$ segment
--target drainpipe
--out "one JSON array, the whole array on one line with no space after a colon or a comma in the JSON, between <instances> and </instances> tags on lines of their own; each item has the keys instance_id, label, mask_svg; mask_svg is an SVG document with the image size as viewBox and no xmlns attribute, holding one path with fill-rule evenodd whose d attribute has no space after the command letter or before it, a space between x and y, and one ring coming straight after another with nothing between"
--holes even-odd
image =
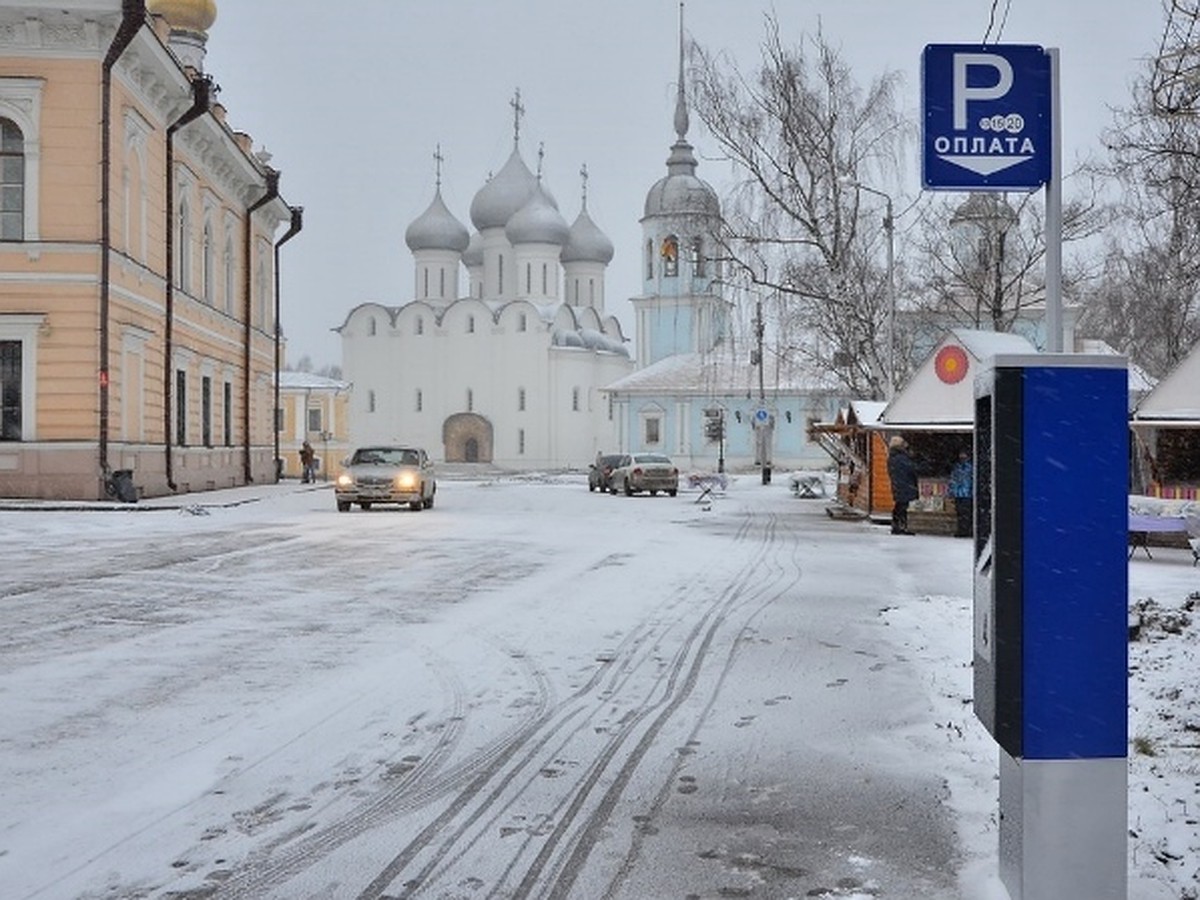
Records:
<instances>
[{"instance_id":1,"label":"drainpipe","mask_svg":"<svg viewBox=\"0 0 1200 900\"><path fill-rule=\"evenodd\" d=\"M253 298L252 293L252 258L253 238L252 219L253 213L270 202L278 198L279 174L277 170L266 167L266 194L247 209L244 252L245 268L244 277L245 309L243 359L244 367L244 401L243 418L244 440L244 477L246 485L253 482L251 459L251 354Z\"/></svg>"},{"instance_id":2,"label":"drainpipe","mask_svg":"<svg viewBox=\"0 0 1200 900\"><path fill-rule=\"evenodd\" d=\"M98 452L100 473L107 486L110 475L108 453L109 431L109 356L110 334L109 311L110 306L111 182L112 74L116 64L147 19L145 0L122 0L122 20L103 62L102 69L101 206L99 325L99 399Z\"/></svg>"},{"instance_id":3,"label":"drainpipe","mask_svg":"<svg viewBox=\"0 0 1200 900\"><path fill-rule=\"evenodd\" d=\"M205 75L198 75L191 82L193 99L192 106L166 129L166 225L165 242L166 264L164 343L164 447L166 484L171 491L175 491L177 486L173 479L172 443L173 351L174 285L175 278L174 261L175 210L174 191L174 134L180 129L210 110L213 88L211 78Z\"/></svg>"},{"instance_id":4,"label":"drainpipe","mask_svg":"<svg viewBox=\"0 0 1200 900\"><path fill-rule=\"evenodd\" d=\"M280 324L280 248L300 233L300 229L304 227L304 206L287 206L292 213L292 222L283 236L275 242L275 421L271 423L275 430L275 482L280 481L280 338L284 334Z\"/></svg>"}]
</instances>

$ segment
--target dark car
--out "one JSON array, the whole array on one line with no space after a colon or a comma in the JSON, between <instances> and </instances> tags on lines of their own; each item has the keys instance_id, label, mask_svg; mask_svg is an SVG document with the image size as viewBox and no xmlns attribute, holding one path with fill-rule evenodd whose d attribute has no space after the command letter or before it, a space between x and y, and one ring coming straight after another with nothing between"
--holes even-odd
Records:
<instances>
[{"instance_id":1,"label":"dark car","mask_svg":"<svg viewBox=\"0 0 1200 900\"><path fill-rule=\"evenodd\" d=\"M606 455L598 454L595 462L590 465L588 476L588 487L589 491L599 490L605 492L612 490L611 477L612 472L621 461L623 455L617 454Z\"/></svg>"}]
</instances>

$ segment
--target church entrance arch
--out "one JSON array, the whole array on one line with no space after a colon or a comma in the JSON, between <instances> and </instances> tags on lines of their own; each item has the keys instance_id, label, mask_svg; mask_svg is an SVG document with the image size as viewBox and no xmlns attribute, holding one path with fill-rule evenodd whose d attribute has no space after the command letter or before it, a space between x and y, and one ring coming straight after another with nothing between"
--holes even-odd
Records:
<instances>
[{"instance_id":1,"label":"church entrance arch","mask_svg":"<svg viewBox=\"0 0 1200 900\"><path fill-rule=\"evenodd\" d=\"M491 463L493 459L493 429L491 424L486 418L474 413L460 413L449 416L444 422L443 429L444 458L447 463Z\"/></svg>"}]
</instances>

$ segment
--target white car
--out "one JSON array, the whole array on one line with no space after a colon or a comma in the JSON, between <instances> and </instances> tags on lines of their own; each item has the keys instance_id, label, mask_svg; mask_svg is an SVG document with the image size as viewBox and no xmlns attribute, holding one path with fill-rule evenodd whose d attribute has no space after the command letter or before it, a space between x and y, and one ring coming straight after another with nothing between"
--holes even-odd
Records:
<instances>
[{"instance_id":1,"label":"white car","mask_svg":"<svg viewBox=\"0 0 1200 900\"><path fill-rule=\"evenodd\" d=\"M436 494L436 478L433 464L425 450L420 448L397 446L368 446L358 448L347 461L335 484L337 511L346 512L356 503L365 511L375 504L406 504L414 511L431 508Z\"/></svg>"},{"instance_id":2,"label":"white car","mask_svg":"<svg viewBox=\"0 0 1200 900\"><path fill-rule=\"evenodd\" d=\"M673 497L678 494L679 470L666 455L659 453L635 453L624 456L610 475L610 491L615 494L622 492L628 497L638 492L645 491L652 495L662 491Z\"/></svg>"}]
</instances>

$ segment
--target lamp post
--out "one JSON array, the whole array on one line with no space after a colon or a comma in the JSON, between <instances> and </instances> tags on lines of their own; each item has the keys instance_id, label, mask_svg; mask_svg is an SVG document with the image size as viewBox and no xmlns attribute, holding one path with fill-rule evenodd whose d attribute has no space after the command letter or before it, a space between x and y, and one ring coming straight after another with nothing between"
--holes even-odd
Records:
<instances>
[{"instance_id":1,"label":"lamp post","mask_svg":"<svg viewBox=\"0 0 1200 900\"><path fill-rule=\"evenodd\" d=\"M893 203L891 196L885 192L866 185L851 178L846 183L855 188L883 198L886 204L883 225L887 238L887 300L888 304L886 380L886 399L891 400L895 389L895 320L896 306L894 276L894 226Z\"/></svg>"}]
</instances>

